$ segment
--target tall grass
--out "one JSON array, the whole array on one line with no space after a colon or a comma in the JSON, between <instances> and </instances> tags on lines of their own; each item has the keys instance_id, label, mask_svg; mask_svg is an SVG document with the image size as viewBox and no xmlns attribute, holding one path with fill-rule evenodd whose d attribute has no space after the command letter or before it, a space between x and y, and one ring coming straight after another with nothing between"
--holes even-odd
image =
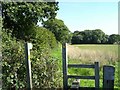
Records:
<instances>
[{"instance_id":1,"label":"tall grass","mask_svg":"<svg viewBox=\"0 0 120 90\"><path fill-rule=\"evenodd\" d=\"M103 83L103 65L110 65L114 66L116 70L115 71L115 82L114 87L116 88L120 86L118 82L120 82L118 79L118 62L117 64L118 58L118 45L88 45L84 44L86 45L68 45L68 63L74 63L79 64L77 63L86 64L92 64L96 61L98 61L100 64L100 87L102 87ZM60 82L61 84L61 88L62 86L63 75L62 72L62 51L61 44L58 44L60 45L56 48L52 50L51 55L52 56L56 58L56 60L57 58L59 62L59 66L60 78L58 78L62 80ZM68 74L81 75L94 75L94 69L81 69L83 68L77 69L73 68L71 69L72 68L68 69ZM81 80L80 85L82 87L92 87L96 86L93 84L95 83L94 80ZM70 85L72 81L73 81L73 79L69 79L69 83Z\"/></svg>"},{"instance_id":2,"label":"tall grass","mask_svg":"<svg viewBox=\"0 0 120 90\"><path fill-rule=\"evenodd\" d=\"M68 59L69 57L68 63L72 63L79 64L77 63L84 64L94 64L94 62L98 61L100 65L100 87L102 87L103 77L103 65L110 65L114 66L116 70L115 71L115 88L119 86L118 83L119 82L118 79L118 45L68 45ZM68 69L68 73L70 74L83 75L94 75L94 71L89 69L90 70L86 69L76 69L72 68L74 69ZM94 87L94 84L95 82L91 80L90 81L86 80L82 80L81 82L81 86L85 86L92 87L90 86ZM72 81L73 80L69 81L72 82Z\"/></svg>"},{"instance_id":3,"label":"tall grass","mask_svg":"<svg viewBox=\"0 0 120 90\"><path fill-rule=\"evenodd\" d=\"M80 62L78 63L88 63L86 64L91 63L95 63L93 62L97 61L100 63L100 67L101 66L109 64L110 65L111 63L111 65L115 64L116 61L118 61L118 45L68 45L68 56L69 60L73 60L68 62L76 63Z\"/></svg>"}]
</instances>

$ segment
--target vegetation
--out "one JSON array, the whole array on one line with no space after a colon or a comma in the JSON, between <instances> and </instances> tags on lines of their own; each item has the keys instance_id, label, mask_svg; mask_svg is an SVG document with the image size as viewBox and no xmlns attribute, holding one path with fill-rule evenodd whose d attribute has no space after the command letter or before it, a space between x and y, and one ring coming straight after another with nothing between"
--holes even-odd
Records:
<instances>
[{"instance_id":1,"label":"vegetation","mask_svg":"<svg viewBox=\"0 0 120 90\"><path fill-rule=\"evenodd\" d=\"M111 65L115 64L115 63L118 59L118 45L103 45L105 44L101 45L93 44L92 45L88 44L84 45L84 44L82 45L75 45L71 46L71 45L68 46L69 50L68 55L69 53L69 58L73 60L75 60L74 63L76 62L76 64L78 60L78 62L80 61L82 63L94 63L95 61L99 61L101 66L103 66L105 64L110 64L108 65L113 64Z\"/></svg>"},{"instance_id":2,"label":"vegetation","mask_svg":"<svg viewBox=\"0 0 120 90\"><path fill-rule=\"evenodd\" d=\"M68 59L69 57L68 63L72 63L76 64L80 63L81 64L94 64L94 62L98 61L100 65L100 86L102 89L103 82L102 84L103 80L103 66L106 65L110 65L115 67L115 84L114 88L118 88L119 86L118 71L119 67L118 69L118 45L99 45L93 44L95 45L91 44L93 45L88 44L84 44L82 45L69 45L68 48ZM69 74L82 75L94 75L94 70L92 69L78 69L72 68L74 69L68 69ZM80 85L84 87L84 86L93 87L94 87L94 82L93 80L87 81L89 80L81 80L81 84ZM72 80L68 81L70 82L74 81Z\"/></svg>"},{"instance_id":3,"label":"vegetation","mask_svg":"<svg viewBox=\"0 0 120 90\"><path fill-rule=\"evenodd\" d=\"M106 44L108 45L102 44L103 45L95 44L84 44L80 45L68 45L68 63L71 64L94 64L95 61L98 61L100 65L100 86L102 89L103 81L103 66L106 65L110 65L115 67L115 75L114 80L115 78L114 88L116 88L120 87L119 82L120 82L118 76L119 78L118 73L119 69L120 71L118 64L118 45L112 45L108 44L110 45ZM94 69L85 69L81 68L77 69L73 68L69 68L68 70L68 74L77 75L94 75ZM61 48L62 47L59 47L53 50L52 51L52 56L54 56L59 59L59 64L60 62L59 66L62 67ZM94 80L81 80L80 85L82 87L94 87ZM69 79L69 85L71 85L71 84L74 79ZM111 61L110 59L111 56Z\"/></svg>"},{"instance_id":4,"label":"vegetation","mask_svg":"<svg viewBox=\"0 0 120 90\"><path fill-rule=\"evenodd\" d=\"M68 42L72 41L71 40L71 33L67 27L62 20L56 19L54 20L49 20L44 23L44 27L48 29L53 33L54 33L55 37L57 38L55 39L62 43L65 42L63 43Z\"/></svg>"},{"instance_id":5,"label":"vegetation","mask_svg":"<svg viewBox=\"0 0 120 90\"><path fill-rule=\"evenodd\" d=\"M59 82L55 82L58 81L59 81L59 69L57 65L58 65L58 60L55 58L50 56L50 47L54 47L50 45L53 44L50 42L48 44L48 39L50 41L51 37L50 39L51 36L48 38L45 38L45 36L52 34L50 31L50 33L43 29L41 29L44 34L44 36L42 37L38 36L41 34L37 33L36 38L33 43L33 48L31 52L32 71L33 86L35 88L45 88L58 87L60 86ZM24 45L24 41L16 41L16 38L12 38L11 36L11 32L10 35L3 31L2 36L2 58L3 66L2 64L3 70L3 78L2 76L3 82L3 87L4 89L9 88L26 88L26 67L25 60ZM52 39L53 41L55 40L53 39Z\"/></svg>"},{"instance_id":6,"label":"vegetation","mask_svg":"<svg viewBox=\"0 0 120 90\"><path fill-rule=\"evenodd\" d=\"M3 25L1 28L3 27L2 32L2 66L3 72L2 76L3 82L3 89L9 88L12 89L19 89L26 88L27 83L26 80L26 65L25 61L24 44L26 42L31 42L33 45L31 52L32 79L33 83L33 88L55 88L62 87L62 64L61 47L61 43L66 43L66 42L74 44L84 44L82 43L89 44L108 44L119 43L120 37L119 35L117 35L113 34L109 36L105 34L102 30L98 29L94 30L76 31L72 34L65 24L63 20L57 19L56 18L57 11L59 10L58 3L59 2L2 2L2 10L3 22L0 19L0 23L3 23ZM70 49L69 56L70 62L75 63L86 63L84 64L92 63L96 60L100 61L101 65L108 64L114 65L116 68L116 63L118 58L116 48L117 50L117 45L111 45L105 46L105 48L101 47L95 45L95 47L98 47L99 49L91 48L94 46L87 46L87 48L83 45L81 46L77 46L77 48L73 46L69 46L69 51ZM93 74L93 71L89 70L91 71L79 70L84 73L82 74ZM69 73L73 73L75 71L76 74L79 74L79 71L76 70L71 70ZM36 23L41 22L43 26L39 27ZM117 83L115 80L115 85L117 88ZM109 52L107 51L112 50ZM101 51L99 51L100 48ZM101 74L102 76L102 71Z\"/></svg>"},{"instance_id":7,"label":"vegetation","mask_svg":"<svg viewBox=\"0 0 120 90\"><path fill-rule=\"evenodd\" d=\"M2 11L3 17L3 22L2 39L2 59L3 65L2 63L3 73L2 77L3 81L3 89L8 89L6 88L12 89L16 89L27 88L26 85L27 85L26 78L27 80L26 73L26 65L25 61L24 44L26 42L30 42L34 45L31 51L31 60L32 74L33 88L56 88L61 86L61 80L59 72L60 71L58 65L58 60L50 55L52 49L56 47L57 46L56 39L53 33L47 29L42 27L38 27L37 24L38 21L44 22L44 19L54 19L56 14L56 12L58 9L57 3L55 2L47 3L49 2L43 2L45 3L39 2L4 2L2 3L3 9L3 13Z\"/></svg>"},{"instance_id":8,"label":"vegetation","mask_svg":"<svg viewBox=\"0 0 120 90\"><path fill-rule=\"evenodd\" d=\"M2 75L3 87L2 85L3 89L12 88L16 87L17 88L25 87L26 83L25 65L25 58L24 60L25 55L24 50L24 46L22 42L22 41L17 42L16 39L11 37L11 35L6 33L7 32L2 32L2 63L3 61L2 65L2 69L3 73L2 71L3 77ZM25 80L24 82L22 81ZM22 72L22 76L21 74Z\"/></svg>"},{"instance_id":9,"label":"vegetation","mask_svg":"<svg viewBox=\"0 0 120 90\"><path fill-rule=\"evenodd\" d=\"M38 21L40 22L44 22L45 19L54 19L56 15L56 11L60 8L58 8L58 3L56 2L2 2L2 5L3 27L7 29L7 32L11 32L12 34L12 36L14 36L18 39L22 39L28 41L31 37L32 39L32 35L34 32L34 26L36 26Z\"/></svg>"},{"instance_id":10,"label":"vegetation","mask_svg":"<svg viewBox=\"0 0 120 90\"><path fill-rule=\"evenodd\" d=\"M120 39L120 35L116 34L113 34L109 36L105 34L102 30L98 29L94 30L91 30L77 31L74 32L72 38L71 43L74 44L110 44L119 43Z\"/></svg>"}]
</instances>

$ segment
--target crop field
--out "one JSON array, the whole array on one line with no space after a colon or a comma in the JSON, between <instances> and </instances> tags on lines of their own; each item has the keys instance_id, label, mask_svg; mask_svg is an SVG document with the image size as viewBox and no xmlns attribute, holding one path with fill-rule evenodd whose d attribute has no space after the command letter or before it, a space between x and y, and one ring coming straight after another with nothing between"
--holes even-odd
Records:
<instances>
[{"instance_id":1,"label":"crop field","mask_svg":"<svg viewBox=\"0 0 120 90\"><path fill-rule=\"evenodd\" d=\"M87 44L89 45L85 44L84 44L82 45L69 45L67 46L68 50L68 63L77 64L94 64L94 62L99 62L100 70L100 86L102 89L103 79L103 66L106 65L114 66L115 68L115 77L114 77L115 79L114 88L118 88L120 86L119 83L120 81L118 79L118 45L104 45L98 44L100 45L93 44L95 45ZM80 68L82 69L70 68L68 70L68 74L77 75L85 75L87 76L94 75L94 69L91 69L87 68L89 69ZM85 87L94 87L94 82L95 84L94 80L81 80L80 86ZM62 67L61 49L60 48L56 50L54 50L54 53L55 57L60 58L60 67ZM72 79L70 79L69 82L70 85L73 80L74 79Z\"/></svg>"}]
</instances>

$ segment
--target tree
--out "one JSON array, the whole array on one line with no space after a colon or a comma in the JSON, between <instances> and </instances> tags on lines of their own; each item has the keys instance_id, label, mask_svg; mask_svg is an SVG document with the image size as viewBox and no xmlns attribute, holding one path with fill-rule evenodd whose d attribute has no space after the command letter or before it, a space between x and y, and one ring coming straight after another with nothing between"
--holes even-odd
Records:
<instances>
[{"instance_id":1,"label":"tree","mask_svg":"<svg viewBox=\"0 0 120 90\"><path fill-rule=\"evenodd\" d=\"M120 35L116 34L112 34L111 36L110 34L108 41L110 44L119 43L120 39Z\"/></svg>"},{"instance_id":2,"label":"tree","mask_svg":"<svg viewBox=\"0 0 120 90\"><path fill-rule=\"evenodd\" d=\"M90 30L84 30L84 32L82 32L84 37L83 38L83 43L90 44L92 41L92 31Z\"/></svg>"},{"instance_id":3,"label":"tree","mask_svg":"<svg viewBox=\"0 0 120 90\"><path fill-rule=\"evenodd\" d=\"M106 37L105 33L101 30L99 29L94 30L92 32L92 34L93 38L92 36L93 40L93 43L105 43L106 41Z\"/></svg>"},{"instance_id":4,"label":"tree","mask_svg":"<svg viewBox=\"0 0 120 90\"><path fill-rule=\"evenodd\" d=\"M73 35L71 40L72 44L81 44L83 41L83 36L81 35L75 35L74 36Z\"/></svg>"},{"instance_id":5,"label":"tree","mask_svg":"<svg viewBox=\"0 0 120 90\"><path fill-rule=\"evenodd\" d=\"M74 44L96 44L107 43L108 41L108 36L106 35L105 34L102 30L98 29L94 30L88 30L80 31L76 31L73 33L72 42Z\"/></svg>"},{"instance_id":6,"label":"tree","mask_svg":"<svg viewBox=\"0 0 120 90\"><path fill-rule=\"evenodd\" d=\"M59 9L58 6L58 2L7 2L9 3L5 2L2 2L2 9L3 23L3 27L7 29L7 32L12 32L12 35L18 38L19 39L23 39L28 41L31 37L34 32L33 27L34 26L36 26L38 21L40 22L44 22L45 19L54 19L57 13L55 12Z\"/></svg>"},{"instance_id":7,"label":"tree","mask_svg":"<svg viewBox=\"0 0 120 90\"><path fill-rule=\"evenodd\" d=\"M72 44L78 44L83 43L83 37L84 37L82 32L78 31L74 31L71 41Z\"/></svg>"},{"instance_id":8,"label":"tree","mask_svg":"<svg viewBox=\"0 0 120 90\"><path fill-rule=\"evenodd\" d=\"M71 38L71 33L67 27L62 20L56 19L55 20L51 19L49 20L47 20L44 24L43 26L49 30L53 33L54 33L55 36L58 41L62 43L63 42L70 42Z\"/></svg>"}]
</instances>

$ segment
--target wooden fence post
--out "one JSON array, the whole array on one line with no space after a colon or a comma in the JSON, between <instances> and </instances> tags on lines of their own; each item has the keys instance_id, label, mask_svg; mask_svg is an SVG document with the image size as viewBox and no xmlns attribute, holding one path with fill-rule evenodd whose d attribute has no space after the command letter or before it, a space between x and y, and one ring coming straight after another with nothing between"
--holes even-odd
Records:
<instances>
[{"instance_id":1,"label":"wooden fence post","mask_svg":"<svg viewBox=\"0 0 120 90\"><path fill-rule=\"evenodd\" d=\"M68 67L67 62L67 43L63 43L65 44L62 44L62 53L63 67L63 90L67 90L68 88L68 83L67 70Z\"/></svg>"},{"instance_id":2,"label":"wooden fence post","mask_svg":"<svg viewBox=\"0 0 120 90\"><path fill-rule=\"evenodd\" d=\"M112 66L103 66L103 89L107 90L105 89L109 90L113 89L112 90L114 89L114 76L115 68Z\"/></svg>"},{"instance_id":3,"label":"wooden fence post","mask_svg":"<svg viewBox=\"0 0 120 90\"><path fill-rule=\"evenodd\" d=\"M99 63L97 62L95 62L95 88L99 89Z\"/></svg>"},{"instance_id":4,"label":"wooden fence post","mask_svg":"<svg viewBox=\"0 0 120 90\"><path fill-rule=\"evenodd\" d=\"M28 90L32 90L32 81L31 72L31 68L30 55L30 49L32 49L32 44L30 43L25 43L25 52L26 56L25 54L26 61L27 75L27 88Z\"/></svg>"}]
</instances>

